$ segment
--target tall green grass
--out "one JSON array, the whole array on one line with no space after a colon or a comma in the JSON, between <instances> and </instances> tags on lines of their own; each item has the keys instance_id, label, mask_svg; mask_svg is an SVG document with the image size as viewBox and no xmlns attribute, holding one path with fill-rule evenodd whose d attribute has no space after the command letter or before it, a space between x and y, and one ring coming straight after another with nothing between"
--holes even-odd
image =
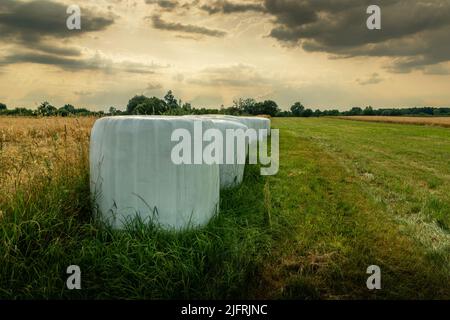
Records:
<instances>
[{"instance_id":1,"label":"tall green grass","mask_svg":"<svg viewBox=\"0 0 450 320\"><path fill-rule=\"evenodd\" d=\"M206 227L181 233L163 231L157 228L134 221L123 231L112 230L92 219L90 209L88 171L81 165L78 174L62 175L47 182L36 184L37 188L17 193L13 202L3 207L4 215L0 223L0 297L4 299L31 298L120 298L128 299L147 298L155 299L194 298L244 298L248 296L252 279L258 272L264 258L270 251L270 231L267 226L263 196L264 181L256 167L250 166L246 169L245 183L239 188L224 192L221 197L221 212ZM82 290L69 291L66 287L66 268L70 265L79 265L82 273Z\"/></svg>"},{"instance_id":2,"label":"tall green grass","mask_svg":"<svg viewBox=\"0 0 450 320\"><path fill-rule=\"evenodd\" d=\"M317 119L276 119L273 124L281 129L281 165L279 174L270 179L272 198L272 211L288 220L296 229L276 243L273 257L265 269L266 284L272 284L271 298L379 299L450 299L450 235L448 228L450 201L449 195L450 185L450 129L440 128L347 121L321 118ZM366 286L366 268L374 264L381 267L382 290L369 291Z\"/></svg>"}]
</instances>

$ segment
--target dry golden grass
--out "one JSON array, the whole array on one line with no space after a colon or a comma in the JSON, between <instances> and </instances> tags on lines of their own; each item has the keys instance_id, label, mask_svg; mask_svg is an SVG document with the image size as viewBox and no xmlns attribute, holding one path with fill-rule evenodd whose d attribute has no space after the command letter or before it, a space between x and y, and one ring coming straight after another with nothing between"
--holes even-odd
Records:
<instances>
[{"instance_id":1,"label":"dry golden grass","mask_svg":"<svg viewBox=\"0 0 450 320\"><path fill-rule=\"evenodd\" d=\"M34 185L39 181L43 181L53 179L63 170L67 173L73 170L79 170L81 165L87 167L90 130L96 118L62 118L58 117L44 118L0 117L0 203L6 203L14 197L18 190L27 191L27 186Z\"/></svg>"},{"instance_id":2,"label":"dry golden grass","mask_svg":"<svg viewBox=\"0 0 450 320\"><path fill-rule=\"evenodd\" d=\"M424 125L439 126L446 127L450 127L450 117L414 117L392 116L342 116L344 117L337 117L341 119L351 120L364 121L377 122L396 123L403 124Z\"/></svg>"}]
</instances>

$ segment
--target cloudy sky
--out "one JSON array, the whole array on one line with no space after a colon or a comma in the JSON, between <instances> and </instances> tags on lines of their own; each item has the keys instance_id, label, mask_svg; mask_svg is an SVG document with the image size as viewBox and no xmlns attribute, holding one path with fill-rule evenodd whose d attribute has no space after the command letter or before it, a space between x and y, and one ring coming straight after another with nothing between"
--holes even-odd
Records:
<instances>
[{"instance_id":1,"label":"cloudy sky","mask_svg":"<svg viewBox=\"0 0 450 320\"><path fill-rule=\"evenodd\" d=\"M106 110L111 106L122 108L135 93L161 97L171 88L177 97L196 106L213 107L228 106L238 97L253 97L258 100L273 99L285 110L297 100L311 108L332 108L347 109L353 106L395 107L418 106L450 106L450 0L166 0L0 0L0 101L11 107L23 106L33 108L46 99L58 107L66 103L95 110ZM366 8L372 4L380 5L382 12L382 30L368 30ZM67 6L76 3L81 9L81 30L67 30Z\"/></svg>"}]
</instances>

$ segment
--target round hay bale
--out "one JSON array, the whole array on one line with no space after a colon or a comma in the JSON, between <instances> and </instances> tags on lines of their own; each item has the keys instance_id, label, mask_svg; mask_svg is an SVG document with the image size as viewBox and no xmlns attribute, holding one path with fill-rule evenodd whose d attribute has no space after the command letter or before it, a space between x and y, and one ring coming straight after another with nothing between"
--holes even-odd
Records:
<instances>
[{"instance_id":1,"label":"round hay bale","mask_svg":"<svg viewBox=\"0 0 450 320\"><path fill-rule=\"evenodd\" d=\"M260 138L260 130L265 128L267 135L270 135L271 124L271 120L263 117L240 116L220 115L200 115L196 117L203 117L217 119L222 119L239 122L240 123L247 126L250 129L254 129L257 133L257 142ZM255 141L251 141L252 144Z\"/></svg>"},{"instance_id":2,"label":"round hay bale","mask_svg":"<svg viewBox=\"0 0 450 320\"><path fill-rule=\"evenodd\" d=\"M221 189L227 189L235 187L241 184L243 180L245 168L245 160L248 149L246 142L244 140L244 149L240 148L239 147L237 139L233 138L235 141L228 141L234 145L234 150L227 150L227 135L226 131L230 129L233 130L242 130L244 133L248 128L244 125L240 123L226 118L222 118L206 116L201 116L197 117L193 116L194 118L205 119L212 121L214 127L222 133L223 139L223 158L221 164L219 165L220 177L220 185ZM233 163L228 163L226 162L228 152L233 153ZM239 153L243 151L243 155ZM239 161L239 159L243 159L243 161ZM190 115L185 117L191 117Z\"/></svg>"},{"instance_id":3,"label":"round hay bale","mask_svg":"<svg viewBox=\"0 0 450 320\"><path fill-rule=\"evenodd\" d=\"M174 164L171 158L172 149L178 143L170 141L174 129L186 129L194 138L194 123L199 120L179 117L137 116L124 116L122 117L108 117L97 120L92 130L90 152L91 192L95 200L97 214L114 228L121 229L131 220L138 217L145 223L154 223L165 229L174 229L178 230L205 225L218 212L220 186L218 165L196 164ZM214 127L212 121L202 120L203 130Z\"/></svg>"}]
</instances>

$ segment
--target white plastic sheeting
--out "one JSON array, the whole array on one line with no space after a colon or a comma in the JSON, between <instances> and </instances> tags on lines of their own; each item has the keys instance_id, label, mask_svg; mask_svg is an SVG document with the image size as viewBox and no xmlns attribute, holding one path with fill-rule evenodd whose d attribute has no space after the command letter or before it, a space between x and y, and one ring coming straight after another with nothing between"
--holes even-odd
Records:
<instances>
[{"instance_id":1,"label":"white plastic sheeting","mask_svg":"<svg viewBox=\"0 0 450 320\"><path fill-rule=\"evenodd\" d=\"M166 229L181 229L204 225L211 219L218 210L220 189L219 166L203 164L189 165L175 165L171 160L171 151L176 142L171 142L171 134L175 129L184 128L194 137L194 122L198 120L181 117L128 116L124 117L108 117L97 120L92 130L90 152L91 190L100 216L115 228L123 228L126 222L138 216L145 222L151 221ZM214 127L213 121L202 120L203 130Z\"/></svg>"},{"instance_id":2,"label":"white plastic sheeting","mask_svg":"<svg viewBox=\"0 0 450 320\"><path fill-rule=\"evenodd\" d=\"M196 117L202 118L221 119L238 122L246 126L250 129L256 130L257 134L257 141L260 137L259 133L261 129L265 129L267 134L270 135L271 123L270 119L262 117L239 116L221 115L201 115ZM255 141L250 141L251 144ZM187 116L190 117L192 116Z\"/></svg>"},{"instance_id":3,"label":"white plastic sheeting","mask_svg":"<svg viewBox=\"0 0 450 320\"><path fill-rule=\"evenodd\" d=\"M266 129L269 135L270 135L271 131L271 120L267 118L259 117L258 117L262 122L262 129Z\"/></svg>"},{"instance_id":4,"label":"white plastic sheeting","mask_svg":"<svg viewBox=\"0 0 450 320\"><path fill-rule=\"evenodd\" d=\"M235 120L240 122L244 124L249 128L256 130L258 133L258 139L260 139L260 133L259 135L260 130L265 129L267 135L270 134L271 121L269 119L261 117L233 117Z\"/></svg>"},{"instance_id":5,"label":"white plastic sheeting","mask_svg":"<svg viewBox=\"0 0 450 320\"><path fill-rule=\"evenodd\" d=\"M215 119L221 119L238 122L246 126L250 129L255 129L258 133L258 140L259 138L259 131L262 129L266 129L267 134L271 135L270 134L270 126L271 124L270 119L265 118L261 117L247 117L235 116L215 114L211 114L213 115L202 115L197 117L203 117Z\"/></svg>"},{"instance_id":6,"label":"white plastic sheeting","mask_svg":"<svg viewBox=\"0 0 450 320\"><path fill-rule=\"evenodd\" d=\"M233 141L229 141L230 146L232 143L234 146L233 151L227 150L227 130L240 130L244 132L248 129L247 126L235 121L231 121L226 118L221 118L205 116L202 116L193 118L205 119L213 122L214 128L218 129L222 133L223 139L223 157L222 162L219 166L220 174L220 185L221 189L227 189L235 187L241 184L243 180L245 168L245 160L247 149L246 142L244 145L244 149L239 148L238 141L233 136ZM227 156L227 152L233 152L233 163L226 162ZM240 164L239 160L239 156L241 156L243 160ZM242 155L238 154L243 151ZM193 116L185 116L189 118Z\"/></svg>"}]
</instances>

